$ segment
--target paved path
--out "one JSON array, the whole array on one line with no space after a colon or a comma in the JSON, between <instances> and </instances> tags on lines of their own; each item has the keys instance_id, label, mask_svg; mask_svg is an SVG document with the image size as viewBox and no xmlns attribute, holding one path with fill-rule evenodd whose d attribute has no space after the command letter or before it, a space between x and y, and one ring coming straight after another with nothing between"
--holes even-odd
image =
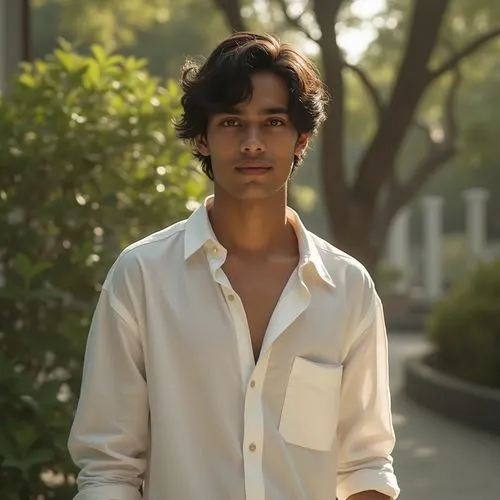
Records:
<instances>
[{"instance_id":1,"label":"paved path","mask_svg":"<svg viewBox=\"0 0 500 500\"><path fill-rule=\"evenodd\" d=\"M407 398L402 392L403 376L402 362L409 356L417 355L426 349L427 345L422 334L389 334L391 378L394 422L397 438L397 445L394 454L394 464L401 488L400 500L500 500L500 438L472 430L419 407Z\"/></svg>"}]
</instances>

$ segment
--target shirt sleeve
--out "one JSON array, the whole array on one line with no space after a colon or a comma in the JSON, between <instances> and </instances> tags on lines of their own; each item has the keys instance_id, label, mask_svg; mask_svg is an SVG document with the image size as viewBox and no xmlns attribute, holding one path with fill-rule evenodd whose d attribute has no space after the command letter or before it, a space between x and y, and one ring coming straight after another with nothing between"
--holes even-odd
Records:
<instances>
[{"instance_id":1,"label":"shirt sleeve","mask_svg":"<svg viewBox=\"0 0 500 500\"><path fill-rule=\"evenodd\" d=\"M80 398L68 442L68 449L73 460L80 469L77 482L79 492L74 500L140 500L141 496L139 492L146 466L146 455L149 436L149 411L142 346L136 322L114 293L108 276L94 313L86 349Z\"/></svg>"},{"instance_id":2,"label":"shirt sleeve","mask_svg":"<svg viewBox=\"0 0 500 500\"><path fill-rule=\"evenodd\" d=\"M341 393L341 415L338 428L339 453L337 493L339 500L345 500L355 493L374 490L396 499L400 492L393 466L392 452L395 444L395 436L392 422L388 362L388 344L382 306L374 291L370 308L358 330L360 332L352 344L344 361L344 369Z\"/></svg>"}]
</instances>

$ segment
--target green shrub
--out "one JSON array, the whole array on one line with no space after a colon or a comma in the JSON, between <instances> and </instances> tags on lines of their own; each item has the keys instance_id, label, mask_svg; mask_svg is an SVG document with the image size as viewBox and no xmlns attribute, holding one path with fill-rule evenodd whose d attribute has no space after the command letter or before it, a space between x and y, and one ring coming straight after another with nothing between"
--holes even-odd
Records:
<instances>
[{"instance_id":1,"label":"green shrub","mask_svg":"<svg viewBox=\"0 0 500 500\"><path fill-rule=\"evenodd\" d=\"M108 54L95 46L90 57L78 55L65 43L46 60L24 66L9 95L0 99L0 499L5 500L71 499L75 487L66 481L75 471L66 451L66 441L79 389L84 345L100 284L120 249L142 236L189 215L189 207L205 193L203 177L192 163L191 154L175 137L170 121L180 113L178 87L171 81L164 88L144 70L144 61ZM56 475L49 486L40 477L47 471Z\"/></svg>"},{"instance_id":2,"label":"green shrub","mask_svg":"<svg viewBox=\"0 0 500 500\"><path fill-rule=\"evenodd\" d=\"M441 368L457 376L478 384L500 387L500 259L481 265L466 282L455 288L451 295L436 307L430 319L430 335L437 347L436 361Z\"/></svg>"},{"instance_id":3,"label":"green shrub","mask_svg":"<svg viewBox=\"0 0 500 500\"><path fill-rule=\"evenodd\" d=\"M392 293L397 290L397 286L401 280L405 276L402 270L388 263L389 262L382 261L378 266L376 270L376 281L377 287L381 295L387 295Z\"/></svg>"}]
</instances>

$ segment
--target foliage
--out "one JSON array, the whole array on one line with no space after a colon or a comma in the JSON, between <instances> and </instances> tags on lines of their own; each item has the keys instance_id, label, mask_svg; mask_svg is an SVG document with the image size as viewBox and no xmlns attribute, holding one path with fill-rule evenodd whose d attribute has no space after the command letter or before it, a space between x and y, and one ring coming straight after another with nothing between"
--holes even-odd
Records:
<instances>
[{"instance_id":1,"label":"foliage","mask_svg":"<svg viewBox=\"0 0 500 500\"><path fill-rule=\"evenodd\" d=\"M171 17L172 2L168 0L88 0L84 1L76 0L35 0L33 5L38 6L49 4L58 4L62 6L61 21L63 30L74 34L76 40L92 41L100 43L109 50L113 50L122 45L127 45L133 42L137 30L144 29L157 22L164 23ZM182 1L176 0L178 4Z\"/></svg>"},{"instance_id":2,"label":"foliage","mask_svg":"<svg viewBox=\"0 0 500 500\"><path fill-rule=\"evenodd\" d=\"M376 279L377 288L382 296L391 294L392 293L397 293L397 286L401 280L404 276L403 270L396 267L385 261L381 261L377 266Z\"/></svg>"},{"instance_id":3,"label":"foliage","mask_svg":"<svg viewBox=\"0 0 500 500\"><path fill-rule=\"evenodd\" d=\"M82 34L75 28L64 23L64 18L73 8L70 3L62 5L58 2L42 4L32 10L31 22L32 26L32 50L35 57L40 58L53 51L57 46L57 37L61 35L77 44L82 51L94 43L103 43L107 46L118 46L115 52L123 55L147 58L149 70L153 75L177 79L180 74L180 68L186 57L204 55L228 32L221 14L208 1L201 3L197 0L182 0L169 10L168 20L154 20L146 27L134 27L133 38L128 44L117 39L114 31L106 31L101 34L88 31L95 21L90 15L88 22L78 26L87 30ZM79 2L77 8L88 6L87 2ZM94 14L99 19L99 11Z\"/></svg>"},{"instance_id":4,"label":"foliage","mask_svg":"<svg viewBox=\"0 0 500 500\"><path fill-rule=\"evenodd\" d=\"M97 294L106 272L122 247L141 237L188 215L190 205L203 194L203 178L192 164L191 154L176 139L170 120L179 114L179 90L172 81L164 88L144 70L145 61L108 54L95 45L90 57L78 55L64 42L61 48L46 59L25 66L8 97L0 100L0 334L0 499L5 500L35 499L40 495L56 499L70 498L67 490L75 487L63 484L57 488L46 486L39 475L48 470L67 478L75 471L66 454L66 441L79 387L84 344Z\"/></svg>"},{"instance_id":5,"label":"foliage","mask_svg":"<svg viewBox=\"0 0 500 500\"><path fill-rule=\"evenodd\" d=\"M436 362L440 368L452 374L475 383L491 386L500 387L500 309L498 303L500 292L500 259L479 266L469 279L456 288L451 295L437 306L432 314L430 322L430 335L437 348Z\"/></svg>"},{"instance_id":6,"label":"foliage","mask_svg":"<svg viewBox=\"0 0 500 500\"><path fill-rule=\"evenodd\" d=\"M392 219L401 207L411 202L435 173L454 157L459 149L459 126L456 110L461 79L456 76L468 62L474 60L484 47L493 45L500 35L496 4L490 0L473 3L456 0L448 2L419 2L415 0L390 0L372 3L380 5L380 11L370 18L365 16L370 4L359 0L318 0L314 2L295 2L284 0L274 0L283 10L292 28L315 40L320 51L324 78L334 97L324 129L328 135L322 143L321 161L323 197L333 233L339 245L359 258L372 270L380 258ZM358 114L365 115L365 120L352 120L349 113L352 82L348 76L354 73L363 88L363 94L355 88L358 98ZM356 58L346 41L358 26L364 30L351 38L355 46L365 34L373 40L367 51ZM297 17L297 3L306 6L305 15ZM358 155L350 156L353 138L358 150ZM362 133L352 137L352 125ZM336 28L332 35L331 27L334 23Z\"/></svg>"},{"instance_id":7,"label":"foliage","mask_svg":"<svg viewBox=\"0 0 500 500\"><path fill-rule=\"evenodd\" d=\"M168 21L151 25L148 29L137 32L136 39L133 45L121 48L120 51L126 54L147 58L148 62L148 67L152 73L178 79L180 75L180 69L186 57L193 57L208 56L210 50L225 36L229 34L220 12L214 9L210 1L188 0L182 0L179 5L171 10L171 16Z\"/></svg>"},{"instance_id":8,"label":"foliage","mask_svg":"<svg viewBox=\"0 0 500 500\"><path fill-rule=\"evenodd\" d=\"M493 191L488 205L492 214L498 211L500 200L495 190L500 185L495 146L494 134L497 129L494 103L499 100L498 41L485 46L460 64L463 80L457 100L456 111L460 134L457 141L458 155L441 168L419 193L445 195L444 218L445 230L463 231L463 202L461 192L467 185L487 186ZM401 59L409 27L413 0L388 0L372 7L368 15L360 9L370 7L366 2L345 0L336 27L339 42L347 59L357 63L373 83L385 103L388 99ZM180 64L186 55L205 54L228 30L222 24L221 10L215 1L182 0L171 7L169 19L163 23L156 22L148 28L139 30L134 44L120 49L126 53L148 58L149 69L156 74L178 77ZM355 73L345 70L345 176L350 186L356 176L356 166L377 130L376 114L361 81ZM452 48L457 50L485 31L495 26L499 5L491 0L482 0L470 3L466 0L453 0L446 15L432 63L433 68L451 55ZM312 42L295 26L286 21L282 11L281 0L264 0L268 5L268 10L241 1L244 22L253 29L258 21L268 31L280 33L284 39L304 48L318 50L318 45ZM331 225L323 208L325 204L324 181L319 170L321 160L319 140L306 159L306 163L296 175L296 182L315 189L317 201L313 212L303 214L313 229L327 238L332 238ZM414 172L419 159L425 156L430 141L422 129L411 126L394 168L400 181L407 181ZM67 12L74 7L67 1L63 6L58 2L33 10L34 49L38 55L48 48L47 33L56 32L58 12ZM434 82L423 98L416 112L420 121L440 130L444 102L451 79L444 77ZM359 26L373 39L366 52L357 53L355 31ZM318 34L311 1L300 21L311 33ZM288 1L288 13L293 16L303 11L301 3ZM489 230L492 235L500 235L500 223L491 217ZM73 39L77 39L77 32L65 31ZM418 239L418 230L411 237Z\"/></svg>"}]
</instances>

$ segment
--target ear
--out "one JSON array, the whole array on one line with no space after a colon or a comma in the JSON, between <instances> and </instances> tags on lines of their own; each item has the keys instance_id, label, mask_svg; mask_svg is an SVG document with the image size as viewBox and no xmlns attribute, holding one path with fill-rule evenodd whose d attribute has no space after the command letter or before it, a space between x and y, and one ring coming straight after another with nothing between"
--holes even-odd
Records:
<instances>
[{"instance_id":1,"label":"ear","mask_svg":"<svg viewBox=\"0 0 500 500\"><path fill-rule=\"evenodd\" d=\"M199 135L195 138L195 142L196 148L201 155L206 156L210 156L210 150L208 144L207 138L204 136Z\"/></svg>"},{"instance_id":2,"label":"ear","mask_svg":"<svg viewBox=\"0 0 500 500\"><path fill-rule=\"evenodd\" d=\"M308 147L309 135L306 133L301 133L303 134L299 134L299 136L296 142L294 153L296 155L302 155L307 148Z\"/></svg>"}]
</instances>

